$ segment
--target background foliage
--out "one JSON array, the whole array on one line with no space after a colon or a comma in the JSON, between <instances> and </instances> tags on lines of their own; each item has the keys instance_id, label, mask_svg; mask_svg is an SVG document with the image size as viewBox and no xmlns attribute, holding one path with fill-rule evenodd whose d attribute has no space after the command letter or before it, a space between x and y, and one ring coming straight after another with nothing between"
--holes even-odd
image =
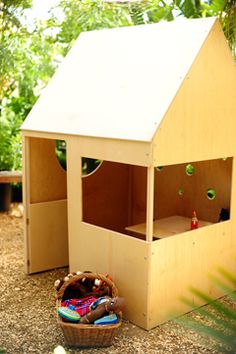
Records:
<instances>
[{"instance_id":1,"label":"background foliage","mask_svg":"<svg viewBox=\"0 0 236 354\"><path fill-rule=\"evenodd\" d=\"M180 16L192 18L211 16L219 16L234 57L236 56L236 25L236 10L235 1L217 0L208 1L194 0L177 0L173 1L155 0L147 0L119 2L96 0L61 0L56 8L51 9L48 20L37 20L31 26L23 21L27 9L32 8L32 0L5 0L0 3L0 135L0 170L12 170L21 168L21 149L20 126L39 96L41 91L53 74L56 68L73 44L75 40L82 31L88 31L96 29L137 25L158 22L162 20L171 21Z\"/></svg>"}]
</instances>

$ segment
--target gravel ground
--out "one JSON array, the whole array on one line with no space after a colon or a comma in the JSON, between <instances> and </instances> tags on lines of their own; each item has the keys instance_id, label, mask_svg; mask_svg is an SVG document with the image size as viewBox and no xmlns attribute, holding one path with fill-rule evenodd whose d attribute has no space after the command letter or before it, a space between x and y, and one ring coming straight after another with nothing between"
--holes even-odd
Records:
<instances>
[{"instance_id":1,"label":"gravel ground","mask_svg":"<svg viewBox=\"0 0 236 354\"><path fill-rule=\"evenodd\" d=\"M157 327L150 331L146 331L124 320L111 347L99 349L72 349L65 346L64 339L56 320L54 280L62 278L68 273L68 268L57 269L33 275L25 275L24 270L24 252L22 204L13 204L10 213L0 213L0 285L0 347L5 348L7 354L28 354L32 353L47 354L53 353L54 349L59 345L63 346L68 353L83 353L90 354L94 353L115 354L165 354L169 353L182 354L220 353L213 346L209 340L202 339L194 333L183 328L172 321ZM226 299L222 301L230 301Z\"/></svg>"}]
</instances>

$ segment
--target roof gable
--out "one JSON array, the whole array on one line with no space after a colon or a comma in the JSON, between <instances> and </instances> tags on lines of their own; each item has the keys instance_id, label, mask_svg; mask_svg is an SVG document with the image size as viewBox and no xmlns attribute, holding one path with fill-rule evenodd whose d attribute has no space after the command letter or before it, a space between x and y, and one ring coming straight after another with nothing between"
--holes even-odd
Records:
<instances>
[{"instance_id":1,"label":"roof gable","mask_svg":"<svg viewBox=\"0 0 236 354\"><path fill-rule=\"evenodd\" d=\"M200 161L235 156L235 148L236 84L236 68L231 51L224 35L219 21L217 21L203 45L199 54L194 62L159 127L153 139L153 151L154 163L160 166L185 162ZM210 174L214 172L209 170Z\"/></svg>"},{"instance_id":2,"label":"roof gable","mask_svg":"<svg viewBox=\"0 0 236 354\"><path fill-rule=\"evenodd\" d=\"M211 17L204 19L182 20L171 22L162 22L157 24L145 25L87 32L80 35L72 48L45 89L23 124L21 129L47 132L143 141L151 141L160 123L209 33L216 19Z\"/></svg>"}]
</instances>

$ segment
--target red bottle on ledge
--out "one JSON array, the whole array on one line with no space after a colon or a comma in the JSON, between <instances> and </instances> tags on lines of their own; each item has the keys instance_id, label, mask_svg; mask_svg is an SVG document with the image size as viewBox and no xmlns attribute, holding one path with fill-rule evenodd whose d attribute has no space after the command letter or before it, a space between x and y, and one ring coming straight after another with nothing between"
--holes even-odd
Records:
<instances>
[{"instance_id":1,"label":"red bottle on ledge","mask_svg":"<svg viewBox=\"0 0 236 354\"><path fill-rule=\"evenodd\" d=\"M197 229L198 227L198 221L196 213L196 211L193 211L193 215L191 221L191 230Z\"/></svg>"}]
</instances>

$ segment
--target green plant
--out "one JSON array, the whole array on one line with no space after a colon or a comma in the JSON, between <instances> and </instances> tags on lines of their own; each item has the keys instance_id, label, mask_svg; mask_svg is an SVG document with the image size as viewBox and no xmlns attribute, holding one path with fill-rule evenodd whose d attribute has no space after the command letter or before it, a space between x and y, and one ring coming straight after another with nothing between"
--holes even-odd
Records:
<instances>
[{"instance_id":1,"label":"green plant","mask_svg":"<svg viewBox=\"0 0 236 354\"><path fill-rule=\"evenodd\" d=\"M223 292L228 294L227 298L230 300L231 304L222 302L222 300L214 300L203 292L195 288L190 289L191 293L197 297L200 301L204 301L207 305L194 310L191 316L185 316L177 318L176 322L184 327L194 331L199 334L212 340L218 350L222 353L235 353L236 351L236 293L232 291L232 285L234 289L236 285L236 277L223 269L219 269L219 274L223 276L224 282L218 277L213 277L213 283L220 288ZM190 307L192 305L191 300L184 298L181 300Z\"/></svg>"},{"instance_id":2,"label":"green plant","mask_svg":"<svg viewBox=\"0 0 236 354\"><path fill-rule=\"evenodd\" d=\"M7 0L0 3L0 40L1 44L0 49L0 170L16 170L21 169L21 137L20 126L36 101L42 89L47 83L49 79L53 74L56 67L56 50L57 46L52 36L47 32L47 28L44 22L38 22L31 26L27 25L24 20L24 11L32 7L32 0Z\"/></svg>"},{"instance_id":3,"label":"green plant","mask_svg":"<svg viewBox=\"0 0 236 354\"><path fill-rule=\"evenodd\" d=\"M4 119L4 117L0 117L0 142L1 140L0 149L0 170L17 170L21 168L21 138L18 132L19 131L15 131L15 127L10 120Z\"/></svg>"}]
</instances>

